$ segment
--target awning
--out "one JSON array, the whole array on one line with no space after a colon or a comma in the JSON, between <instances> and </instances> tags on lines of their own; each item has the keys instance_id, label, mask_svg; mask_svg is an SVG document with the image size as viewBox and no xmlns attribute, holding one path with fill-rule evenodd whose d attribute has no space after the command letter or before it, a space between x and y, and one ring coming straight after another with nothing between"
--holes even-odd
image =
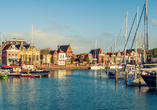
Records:
<instances>
[{"instance_id":1,"label":"awning","mask_svg":"<svg viewBox=\"0 0 157 110\"><path fill-rule=\"evenodd\" d=\"M19 58L7 58L10 60L19 60Z\"/></svg>"}]
</instances>

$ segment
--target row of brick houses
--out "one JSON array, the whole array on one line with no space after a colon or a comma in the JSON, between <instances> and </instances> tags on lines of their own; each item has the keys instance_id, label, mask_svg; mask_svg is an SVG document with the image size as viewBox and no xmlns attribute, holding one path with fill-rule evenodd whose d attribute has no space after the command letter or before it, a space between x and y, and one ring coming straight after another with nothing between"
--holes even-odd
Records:
<instances>
[{"instance_id":1,"label":"row of brick houses","mask_svg":"<svg viewBox=\"0 0 157 110\"><path fill-rule=\"evenodd\" d=\"M124 63L124 51L122 52L119 51L114 54L111 52L104 53L101 48L97 49L92 49L89 53L77 54L73 54L73 51L71 45L58 45L56 50L51 50L49 54L44 55L40 55L40 49L37 49L35 45L30 43L27 43L25 40L21 39L8 39L3 43L2 48L2 62L3 64L8 66L13 65L19 65L28 64L32 63L36 65L42 65L47 64L51 65L52 64L51 61L52 56L53 56L54 62L53 64L58 65L66 65L71 64L71 61L72 57L75 58L74 64L92 64L96 63L98 64L107 65L111 59L111 63ZM131 49L133 50L127 50L126 54L126 58L127 62L129 62L133 63L135 60L136 53L135 49ZM143 50L142 49L138 49L137 52L137 58L139 63L143 61L143 57L142 59L143 54ZM151 53L148 49L146 54L150 54Z\"/></svg>"}]
</instances>

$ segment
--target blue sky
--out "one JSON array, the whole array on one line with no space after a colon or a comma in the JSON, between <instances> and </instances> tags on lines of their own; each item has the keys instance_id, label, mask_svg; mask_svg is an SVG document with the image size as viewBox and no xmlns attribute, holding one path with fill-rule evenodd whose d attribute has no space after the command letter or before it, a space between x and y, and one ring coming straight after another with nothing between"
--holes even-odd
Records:
<instances>
[{"instance_id":1,"label":"blue sky","mask_svg":"<svg viewBox=\"0 0 157 110\"><path fill-rule=\"evenodd\" d=\"M90 50L95 48L95 42L97 39L97 48L101 48L105 53L112 50L110 48L111 42L114 47L115 38L117 39L124 20L126 14L126 10L128 10L128 34L136 12L137 6L139 6L139 18L141 13L145 0L12 0L8 0L4 1L0 0L0 12L1 14L0 27L3 33L3 41L9 38L15 38L24 39L28 42L31 42L31 28L33 23L33 30L34 42L37 48L49 47L52 49L56 49L58 44L63 45L71 44L74 53L88 53ZM156 17L157 10L156 6L157 2L156 0L148 0L148 15L149 47L150 49L156 47L157 36L156 29L157 24ZM123 35L125 34L125 27L124 27L116 50L122 51L124 48L124 39ZM131 47L132 40L135 33L135 24L132 33L127 48ZM142 18L139 30L142 38L142 32L144 32L144 28L143 26L144 22Z\"/></svg>"}]
</instances>

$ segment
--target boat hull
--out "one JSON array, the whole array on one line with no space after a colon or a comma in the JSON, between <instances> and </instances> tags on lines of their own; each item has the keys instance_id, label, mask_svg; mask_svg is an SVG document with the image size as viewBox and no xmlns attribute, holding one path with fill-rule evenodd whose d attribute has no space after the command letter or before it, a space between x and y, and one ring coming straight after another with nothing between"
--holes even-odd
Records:
<instances>
[{"instance_id":1,"label":"boat hull","mask_svg":"<svg viewBox=\"0 0 157 110\"><path fill-rule=\"evenodd\" d=\"M141 75L144 80L146 83L148 87L156 87L156 76L148 75Z\"/></svg>"},{"instance_id":2,"label":"boat hull","mask_svg":"<svg viewBox=\"0 0 157 110\"><path fill-rule=\"evenodd\" d=\"M96 70L105 69L105 67L103 66L91 66L90 69L92 70Z\"/></svg>"},{"instance_id":3,"label":"boat hull","mask_svg":"<svg viewBox=\"0 0 157 110\"><path fill-rule=\"evenodd\" d=\"M3 79L8 79L8 75L0 75L0 78Z\"/></svg>"}]
</instances>

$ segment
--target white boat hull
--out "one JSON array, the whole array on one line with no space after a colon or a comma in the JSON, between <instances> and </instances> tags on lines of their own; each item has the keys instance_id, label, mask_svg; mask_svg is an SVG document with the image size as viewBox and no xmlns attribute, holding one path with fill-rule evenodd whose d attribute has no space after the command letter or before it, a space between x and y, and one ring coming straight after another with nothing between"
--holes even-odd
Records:
<instances>
[{"instance_id":1,"label":"white boat hull","mask_svg":"<svg viewBox=\"0 0 157 110\"><path fill-rule=\"evenodd\" d=\"M104 66L91 66L90 69L93 70L100 70L101 67L101 69L105 69L105 67Z\"/></svg>"}]
</instances>

